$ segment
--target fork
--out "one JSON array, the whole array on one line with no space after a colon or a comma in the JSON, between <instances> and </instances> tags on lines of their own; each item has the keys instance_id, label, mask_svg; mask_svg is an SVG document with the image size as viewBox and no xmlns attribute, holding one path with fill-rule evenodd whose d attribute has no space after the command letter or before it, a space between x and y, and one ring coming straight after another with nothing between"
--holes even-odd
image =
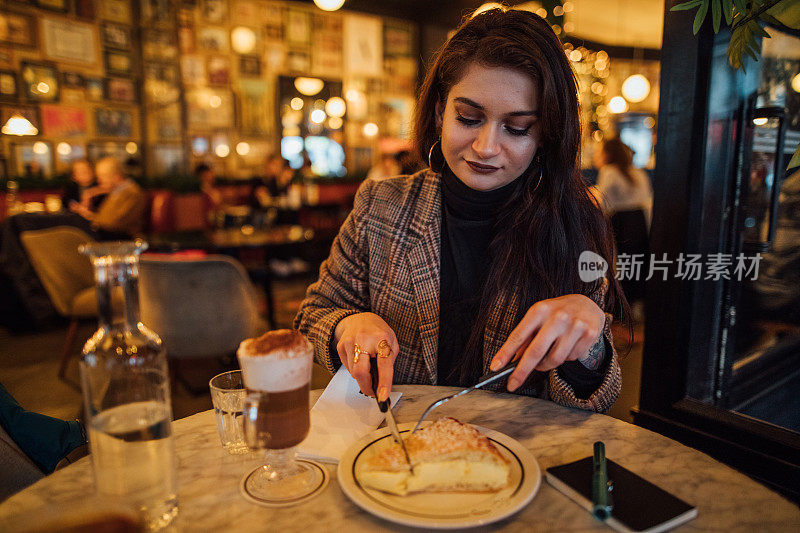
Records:
<instances>
[{"instance_id":1,"label":"fork","mask_svg":"<svg viewBox=\"0 0 800 533\"><path fill-rule=\"evenodd\" d=\"M419 419L416 425L412 431L412 434L417 431L422 423L432 410L455 398L466 394L495 382L511 374L517 367L516 361L510 366L495 372L491 372L481 377L476 385L464 389L449 396L440 399L434 402L427 408Z\"/></svg>"}]
</instances>

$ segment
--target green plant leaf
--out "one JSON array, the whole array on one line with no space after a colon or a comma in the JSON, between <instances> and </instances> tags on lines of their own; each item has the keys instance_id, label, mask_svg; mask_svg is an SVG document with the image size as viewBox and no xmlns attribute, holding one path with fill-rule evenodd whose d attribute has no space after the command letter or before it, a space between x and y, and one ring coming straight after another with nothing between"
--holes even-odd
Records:
<instances>
[{"instance_id":1,"label":"green plant leaf","mask_svg":"<svg viewBox=\"0 0 800 533\"><path fill-rule=\"evenodd\" d=\"M724 13L727 25L731 25L733 18L733 4L732 0L722 0L723 13Z\"/></svg>"},{"instance_id":2,"label":"green plant leaf","mask_svg":"<svg viewBox=\"0 0 800 533\"><path fill-rule=\"evenodd\" d=\"M799 144L793 155L787 167L787 170L795 167L799 167L800 165L800 146Z\"/></svg>"},{"instance_id":3,"label":"green plant leaf","mask_svg":"<svg viewBox=\"0 0 800 533\"><path fill-rule=\"evenodd\" d=\"M710 0L709 0L700 6L696 13L693 25L693 32L696 36L705 18L708 11Z\"/></svg>"},{"instance_id":4,"label":"green plant leaf","mask_svg":"<svg viewBox=\"0 0 800 533\"><path fill-rule=\"evenodd\" d=\"M800 29L800 3L790 0L784 0L766 11L768 13L776 18L783 24L794 29Z\"/></svg>"},{"instance_id":5,"label":"green plant leaf","mask_svg":"<svg viewBox=\"0 0 800 533\"><path fill-rule=\"evenodd\" d=\"M688 10L698 6L702 4L704 0L689 0L691 1L684 2L676 5L671 8L670 11L677 11Z\"/></svg>"},{"instance_id":6,"label":"green plant leaf","mask_svg":"<svg viewBox=\"0 0 800 533\"><path fill-rule=\"evenodd\" d=\"M751 29L748 23L737 27L733 30L727 51L730 65L735 69L740 69L745 70L742 59L746 49L753 38ZM734 26L744 16L740 11L734 18Z\"/></svg>"},{"instance_id":7,"label":"green plant leaf","mask_svg":"<svg viewBox=\"0 0 800 533\"><path fill-rule=\"evenodd\" d=\"M765 38L770 38L770 36L761 26L756 20L750 20L747 25L750 29L753 34L760 35Z\"/></svg>"},{"instance_id":8,"label":"green plant leaf","mask_svg":"<svg viewBox=\"0 0 800 533\"><path fill-rule=\"evenodd\" d=\"M712 13L713 27L715 34L719 32L720 25L721 19L721 0L712 0L711 4L712 8Z\"/></svg>"}]
</instances>

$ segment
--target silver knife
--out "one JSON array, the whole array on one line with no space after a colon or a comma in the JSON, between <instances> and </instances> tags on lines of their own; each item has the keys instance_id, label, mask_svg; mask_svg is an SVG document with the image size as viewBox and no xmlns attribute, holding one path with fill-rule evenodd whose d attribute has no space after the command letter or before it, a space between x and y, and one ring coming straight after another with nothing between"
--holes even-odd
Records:
<instances>
[{"instance_id":1,"label":"silver knife","mask_svg":"<svg viewBox=\"0 0 800 533\"><path fill-rule=\"evenodd\" d=\"M382 402L377 400L377 388L379 379L378 376L377 362L376 358L370 358L370 369L372 388L375 395L376 401L381 412L385 414L385 420L389 428L394 439L401 447L412 475L414 472L413 467L405 444L402 438L391 410L390 403L390 399L388 398Z\"/></svg>"}]
</instances>

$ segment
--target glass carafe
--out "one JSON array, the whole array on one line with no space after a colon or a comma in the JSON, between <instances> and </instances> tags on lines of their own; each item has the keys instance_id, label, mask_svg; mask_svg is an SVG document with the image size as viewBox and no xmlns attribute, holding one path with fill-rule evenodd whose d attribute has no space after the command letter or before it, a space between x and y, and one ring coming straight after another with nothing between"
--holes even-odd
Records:
<instances>
[{"instance_id":1,"label":"glass carafe","mask_svg":"<svg viewBox=\"0 0 800 533\"><path fill-rule=\"evenodd\" d=\"M81 246L81 252L89 256L94 268L97 292L99 328L84 346L80 367L88 433L97 491L99 495L122 499L140 509L150 529L158 529L170 523L177 513L176 464L171 424L172 417L166 355L159 337L139 321L138 276L139 255L148 244L138 240L133 242L94 243ZM112 295L121 291L124 301L124 320L115 322L112 307Z\"/></svg>"}]
</instances>

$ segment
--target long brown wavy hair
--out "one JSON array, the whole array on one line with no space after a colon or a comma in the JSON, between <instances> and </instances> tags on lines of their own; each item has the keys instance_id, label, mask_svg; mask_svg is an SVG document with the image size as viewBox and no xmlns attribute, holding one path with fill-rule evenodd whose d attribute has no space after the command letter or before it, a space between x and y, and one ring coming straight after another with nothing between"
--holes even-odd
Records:
<instances>
[{"instance_id":1,"label":"long brown wavy hair","mask_svg":"<svg viewBox=\"0 0 800 533\"><path fill-rule=\"evenodd\" d=\"M633 153L631 149L618 138L614 137L605 141L601 147L606 158L606 164L615 165L631 185L635 183L635 179L631 171L633 164Z\"/></svg>"},{"instance_id":2,"label":"long brown wavy hair","mask_svg":"<svg viewBox=\"0 0 800 533\"><path fill-rule=\"evenodd\" d=\"M483 334L488 318L498 306L508 306L515 298L519 305L518 321L530 305L540 300L576 293L588 295L601 288L602 279L587 284L579 278L578 263L581 251L592 250L608 262L606 311L628 318L628 306L619 283L615 277L615 251L611 228L589 191L580 173L580 126L577 82L561 43L545 20L529 11L492 9L462 22L457 30L438 52L422 84L415 113L415 140L417 153L425 162L440 135L435 109L438 102L444 108L449 91L460 79L469 64L476 63L486 66L511 68L530 76L539 88L540 98L539 106L542 137L535 161L519 179L513 195L501 211L496 224L496 233L490 245L491 263L481 297L479 312L459 371L461 383L469 383L483 372Z\"/></svg>"}]
</instances>

